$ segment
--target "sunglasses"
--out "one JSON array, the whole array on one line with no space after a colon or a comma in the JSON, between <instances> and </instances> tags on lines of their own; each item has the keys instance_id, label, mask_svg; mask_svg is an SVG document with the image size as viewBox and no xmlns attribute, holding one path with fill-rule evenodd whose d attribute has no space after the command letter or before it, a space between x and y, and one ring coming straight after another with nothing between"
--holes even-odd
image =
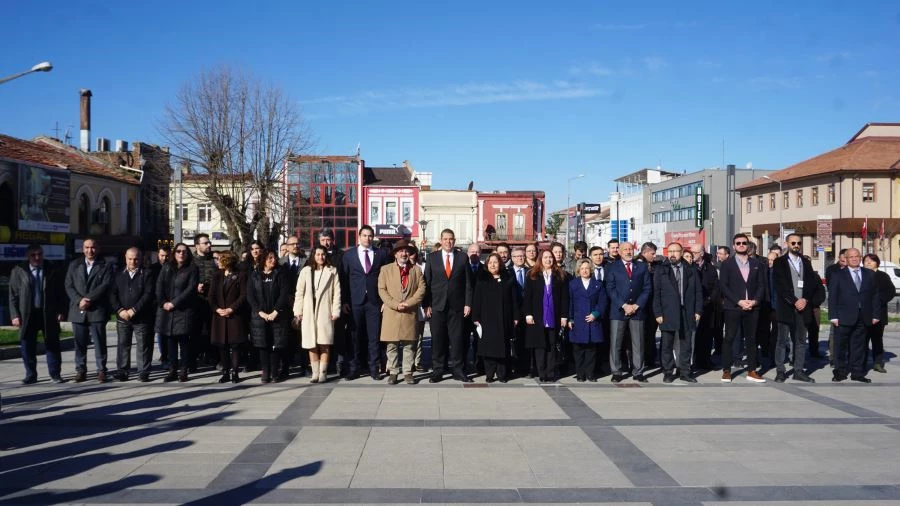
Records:
<instances>
[{"instance_id":1,"label":"sunglasses","mask_svg":"<svg viewBox=\"0 0 900 506\"><path fill-rule=\"evenodd\" d=\"M175 253L183 253L181 254L187 253L187 250L183 249L182 249L175 250Z\"/></svg>"},{"instance_id":2,"label":"sunglasses","mask_svg":"<svg viewBox=\"0 0 900 506\"><path fill-rule=\"evenodd\" d=\"M790 245L802 245L802 242L790 241L792 242L789 242Z\"/></svg>"},{"instance_id":3,"label":"sunglasses","mask_svg":"<svg viewBox=\"0 0 900 506\"><path fill-rule=\"evenodd\" d=\"M746 245L749 243L745 241L737 241L739 242L735 242L734 245Z\"/></svg>"}]
</instances>

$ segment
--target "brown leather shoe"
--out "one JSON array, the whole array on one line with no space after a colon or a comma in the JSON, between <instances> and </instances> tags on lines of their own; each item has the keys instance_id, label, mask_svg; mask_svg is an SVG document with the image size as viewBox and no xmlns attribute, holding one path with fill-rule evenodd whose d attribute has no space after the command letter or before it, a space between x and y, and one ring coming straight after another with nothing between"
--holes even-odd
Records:
<instances>
[{"instance_id":1,"label":"brown leather shoe","mask_svg":"<svg viewBox=\"0 0 900 506\"><path fill-rule=\"evenodd\" d=\"M98 371L97 379L99 383L103 383L106 382L106 373L101 371L99 373Z\"/></svg>"},{"instance_id":2,"label":"brown leather shoe","mask_svg":"<svg viewBox=\"0 0 900 506\"><path fill-rule=\"evenodd\" d=\"M723 369L723 371L721 381L729 383L732 382L732 378L730 369Z\"/></svg>"},{"instance_id":3,"label":"brown leather shoe","mask_svg":"<svg viewBox=\"0 0 900 506\"><path fill-rule=\"evenodd\" d=\"M84 372L77 372L74 381L78 383L86 381L86 373Z\"/></svg>"},{"instance_id":4,"label":"brown leather shoe","mask_svg":"<svg viewBox=\"0 0 900 506\"><path fill-rule=\"evenodd\" d=\"M747 373L746 377L747 381L758 383L762 383L766 382L765 378L759 375L757 371L753 370L752 370Z\"/></svg>"},{"instance_id":5,"label":"brown leather shoe","mask_svg":"<svg viewBox=\"0 0 900 506\"><path fill-rule=\"evenodd\" d=\"M394 374L390 374L389 376L388 383L390 385L394 385L398 384L398 375Z\"/></svg>"},{"instance_id":6,"label":"brown leather shoe","mask_svg":"<svg viewBox=\"0 0 900 506\"><path fill-rule=\"evenodd\" d=\"M413 385L417 383L416 382L413 376L414 375L410 373L405 375L404 378L405 383L409 385Z\"/></svg>"}]
</instances>

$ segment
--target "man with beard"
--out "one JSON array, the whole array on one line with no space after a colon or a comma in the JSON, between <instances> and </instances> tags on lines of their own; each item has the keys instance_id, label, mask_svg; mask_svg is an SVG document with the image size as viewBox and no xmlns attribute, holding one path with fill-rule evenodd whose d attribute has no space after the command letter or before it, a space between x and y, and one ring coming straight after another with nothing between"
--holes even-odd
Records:
<instances>
[{"instance_id":1,"label":"man with beard","mask_svg":"<svg viewBox=\"0 0 900 506\"><path fill-rule=\"evenodd\" d=\"M210 342L210 326L212 315L208 299L208 294L213 275L218 269L213 258L209 235L205 233L199 233L194 237L195 253L193 261L198 268L199 276L199 282L197 288L196 307L194 313L195 319L193 336L190 340L189 372L197 372L199 358L203 357L210 361L214 360L218 353L212 349Z\"/></svg>"},{"instance_id":2,"label":"man with beard","mask_svg":"<svg viewBox=\"0 0 900 506\"><path fill-rule=\"evenodd\" d=\"M756 328L759 318L758 306L764 302L765 281L762 277L764 273L759 264L759 260L749 255L749 238L742 232L733 237L734 254L721 264L719 286L724 299L725 327L724 344L721 357L723 372L721 382L732 382L731 368L734 361L733 347L735 339L739 336L743 336L747 358L747 381L764 384L765 380L758 373L756 334Z\"/></svg>"},{"instance_id":3,"label":"man with beard","mask_svg":"<svg viewBox=\"0 0 900 506\"><path fill-rule=\"evenodd\" d=\"M661 363L664 373L663 382L669 384L675 381L676 361L680 380L689 383L696 383L690 372L693 336L702 311L702 292L701 281L696 270L683 261L683 248L679 242L671 242L667 248L669 263L657 265L654 271L653 294L653 313L661 331Z\"/></svg>"},{"instance_id":4,"label":"man with beard","mask_svg":"<svg viewBox=\"0 0 900 506\"><path fill-rule=\"evenodd\" d=\"M787 236L788 254L775 259L772 266L772 276L774 283L774 292L777 300L776 313L778 331L774 353L777 372L775 382L780 383L785 381L785 351L787 339L790 338L794 356L794 380L809 383L814 382L807 374L804 369L805 358L807 350L807 326L814 314L814 301L820 284L818 276L813 269L810 262L801 255L802 239L797 233Z\"/></svg>"}]
</instances>

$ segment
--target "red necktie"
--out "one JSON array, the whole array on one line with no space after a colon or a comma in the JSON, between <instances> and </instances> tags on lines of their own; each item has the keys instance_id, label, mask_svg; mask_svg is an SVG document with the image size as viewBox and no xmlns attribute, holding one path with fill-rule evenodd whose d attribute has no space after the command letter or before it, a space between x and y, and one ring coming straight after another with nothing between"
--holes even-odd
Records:
<instances>
[{"instance_id":1,"label":"red necktie","mask_svg":"<svg viewBox=\"0 0 900 506\"><path fill-rule=\"evenodd\" d=\"M629 278L630 280L632 276L632 270L630 264L630 262L626 262L625 265L626 271Z\"/></svg>"},{"instance_id":2,"label":"red necktie","mask_svg":"<svg viewBox=\"0 0 900 506\"><path fill-rule=\"evenodd\" d=\"M445 273L448 280L451 276L451 271L452 269L450 261L450 255L449 253L445 255L446 262L445 260Z\"/></svg>"}]
</instances>

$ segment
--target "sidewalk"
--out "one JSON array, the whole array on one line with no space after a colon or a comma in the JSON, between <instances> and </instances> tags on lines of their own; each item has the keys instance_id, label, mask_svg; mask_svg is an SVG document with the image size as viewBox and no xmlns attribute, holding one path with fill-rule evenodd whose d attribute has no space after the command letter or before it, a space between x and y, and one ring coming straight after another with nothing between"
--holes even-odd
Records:
<instances>
[{"instance_id":1,"label":"sidewalk","mask_svg":"<svg viewBox=\"0 0 900 506\"><path fill-rule=\"evenodd\" d=\"M466 387L456 381L390 386L367 378L310 385L307 378L293 378L282 384L260 384L257 372L238 385L218 384L215 370L192 376L188 383L162 383L156 370L153 383L48 383L44 359L40 360L41 383L21 387L22 366L19 360L0 361L0 456L0 503L31 504L74 503L84 504L391 503L521 503L764 504L768 501L839 504L900 504L900 368L893 355L886 374L870 373L873 384L831 383L828 365L812 373L817 383L751 384L738 375L733 384L722 384L715 373L703 375L697 385L669 386L656 374L644 386L627 380L617 386L604 379L597 383L577 383L569 377L550 387L524 379L486 386L482 376ZM888 351L900 350L900 333L892 331L885 337ZM73 353L63 352L64 375L72 376Z\"/></svg>"}]
</instances>

